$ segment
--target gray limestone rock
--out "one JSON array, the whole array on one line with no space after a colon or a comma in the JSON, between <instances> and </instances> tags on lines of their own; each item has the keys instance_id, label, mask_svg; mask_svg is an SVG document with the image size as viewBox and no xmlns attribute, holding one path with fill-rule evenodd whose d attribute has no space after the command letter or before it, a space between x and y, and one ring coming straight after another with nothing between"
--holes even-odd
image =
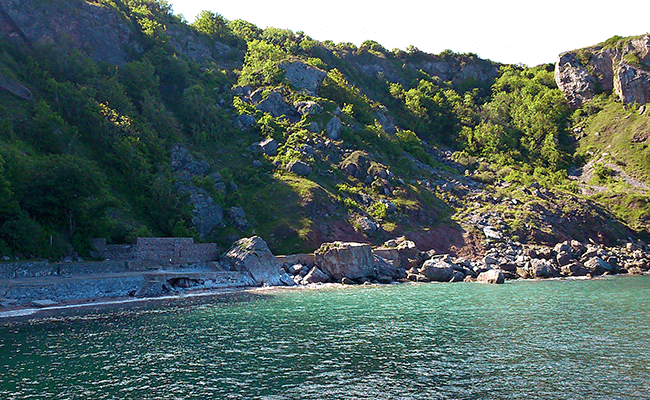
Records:
<instances>
[{"instance_id":1,"label":"gray limestone rock","mask_svg":"<svg viewBox=\"0 0 650 400\"><path fill-rule=\"evenodd\" d=\"M294 106L299 113L304 116L309 115L315 115L320 113L324 110L319 104L313 101L299 101L295 103L294 102Z\"/></svg>"},{"instance_id":2,"label":"gray limestone rock","mask_svg":"<svg viewBox=\"0 0 650 400\"><path fill-rule=\"evenodd\" d=\"M294 120L299 119L299 115L293 106L290 105L285 101L280 93L276 91L272 91L268 96L268 97L261 101L256 106L258 110L268 113L272 116L277 118L283 115L290 120Z\"/></svg>"},{"instance_id":3,"label":"gray limestone rock","mask_svg":"<svg viewBox=\"0 0 650 400\"><path fill-rule=\"evenodd\" d=\"M313 267L305 276L302 281L302 282L307 283L324 283L328 282L330 278L327 274L322 271L317 267Z\"/></svg>"},{"instance_id":4,"label":"gray limestone rock","mask_svg":"<svg viewBox=\"0 0 650 400\"><path fill-rule=\"evenodd\" d=\"M341 130L343 126L341 121L339 117L333 116L327 124L325 129L327 137L333 140L337 140L339 139Z\"/></svg>"},{"instance_id":5,"label":"gray limestone rock","mask_svg":"<svg viewBox=\"0 0 650 400\"><path fill-rule=\"evenodd\" d=\"M245 231L250 227L244 209L241 207L231 207L229 211L229 217L230 221L235 227L241 231Z\"/></svg>"},{"instance_id":6,"label":"gray limestone rock","mask_svg":"<svg viewBox=\"0 0 650 400\"><path fill-rule=\"evenodd\" d=\"M315 95L322 82L328 73L316 67L298 60L295 61L285 62L280 65L280 68L285 72L284 77L295 87L300 90L303 90L309 94Z\"/></svg>"},{"instance_id":7,"label":"gray limestone rock","mask_svg":"<svg viewBox=\"0 0 650 400\"><path fill-rule=\"evenodd\" d=\"M300 176L306 176L310 174L311 172L311 167L307 164L305 162L298 160L297 160L290 162L287 166L287 170Z\"/></svg>"},{"instance_id":8,"label":"gray limestone rock","mask_svg":"<svg viewBox=\"0 0 650 400\"><path fill-rule=\"evenodd\" d=\"M257 236L240 239L223 255L220 260L222 264L228 266L230 270L237 271L250 275L254 282L258 285L280 286L285 284L286 279L282 279L283 274L276 258L271 252L264 240Z\"/></svg>"},{"instance_id":9,"label":"gray limestone rock","mask_svg":"<svg viewBox=\"0 0 650 400\"><path fill-rule=\"evenodd\" d=\"M477 276L476 281L481 283L496 284L503 284L505 281L505 275L501 270L497 269L492 269L481 273Z\"/></svg>"},{"instance_id":10,"label":"gray limestone rock","mask_svg":"<svg viewBox=\"0 0 650 400\"><path fill-rule=\"evenodd\" d=\"M375 274L374 265L374 261L369 244L350 242L336 242L332 243L324 243L315 253L315 265L335 281L339 282L345 276L351 279L359 279L363 277L373 277Z\"/></svg>"},{"instance_id":11,"label":"gray limestone rock","mask_svg":"<svg viewBox=\"0 0 650 400\"><path fill-rule=\"evenodd\" d=\"M259 152L272 157L277 155L278 143L275 139L271 138L267 138L259 142L256 142L251 145L251 147L254 151Z\"/></svg>"},{"instance_id":12,"label":"gray limestone rock","mask_svg":"<svg viewBox=\"0 0 650 400\"><path fill-rule=\"evenodd\" d=\"M424 263L418 272L423 275L428 279L432 281L443 282L449 282L453 278L454 274L454 270L453 265L439 258L433 258L424 262Z\"/></svg>"}]
</instances>

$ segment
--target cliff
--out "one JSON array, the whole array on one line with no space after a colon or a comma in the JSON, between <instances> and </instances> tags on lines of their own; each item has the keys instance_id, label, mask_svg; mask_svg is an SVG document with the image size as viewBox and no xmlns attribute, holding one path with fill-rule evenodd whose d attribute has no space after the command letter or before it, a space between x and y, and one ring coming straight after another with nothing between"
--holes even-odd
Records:
<instances>
[{"instance_id":1,"label":"cliff","mask_svg":"<svg viewBox=\"0 0 650 400\"><path fill-rule=\"evenodd\" d=\"M626 104L638 103L643 104L650 102L650 35L627 38L615 37L599 45L582 49L565 52L560 55L555 68L555 79L558 86L564 93L571 106L575 108L590 100L598 93L613 91Z\"/></svg>"}]
</instances>

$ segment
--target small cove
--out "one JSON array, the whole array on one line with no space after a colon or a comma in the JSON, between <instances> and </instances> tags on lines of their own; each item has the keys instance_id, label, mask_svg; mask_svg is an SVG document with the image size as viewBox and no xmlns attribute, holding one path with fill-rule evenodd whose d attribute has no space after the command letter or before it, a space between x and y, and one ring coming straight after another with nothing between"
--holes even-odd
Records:
<instances>
[{"instance_id":1,"label":"small cove","mask_svg":"<svg viewBox=\"0 0 650 400\"><path fill-rule=\"evenodd\" d=\"M504 285L458 284L406 284L383 286L331 287L311 290L262 291L248 294L116 307L95 312L0 324L0 397L9 399L40 398L68 399L90 396L95 399L127 398L326 399L412 399L483 398L522 399L643 399L650 393L650 275L578 280L513 281Z\"/></svg>"}]
</instances>

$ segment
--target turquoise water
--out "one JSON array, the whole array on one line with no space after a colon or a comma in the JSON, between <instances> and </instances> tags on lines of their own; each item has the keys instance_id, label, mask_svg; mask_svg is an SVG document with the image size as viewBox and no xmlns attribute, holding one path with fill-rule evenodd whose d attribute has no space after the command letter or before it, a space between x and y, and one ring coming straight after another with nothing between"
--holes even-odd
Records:
<instances>
[{"instance_id":1,"label":"turquoise water","mask_svg":"<svg viewBox=\"0 0 650 400\"><path fill-rule=\"evenodd\" d=\"M80 315L0 324L0 399L213 399L650 399L650 275L590 280L518 281L499 286L464 283L347 287L266 293L177 302L173 305L107 310Z\"/></svg>"}]
</instances>

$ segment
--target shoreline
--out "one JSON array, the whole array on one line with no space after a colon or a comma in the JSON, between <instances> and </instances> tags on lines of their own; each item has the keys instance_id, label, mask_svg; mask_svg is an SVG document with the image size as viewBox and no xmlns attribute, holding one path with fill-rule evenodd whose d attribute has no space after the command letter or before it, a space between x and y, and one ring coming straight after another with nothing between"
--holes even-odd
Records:
<instances>
[{"instance_id":1,"label":"shoreline","mask_svg":"<svg viewBox=\"0 0 650 400\"><path fill-rule=\"evenodd\" d=\"M218 299L227 303L240 302L246 302L269 293L289 291L320 290L362 287L386 287L394 285L450 284L455 282L419 282L405 281L387 284L377 283L361 285L351 285L339 283L312 284L301 286L290 286L241 287L212 289L201 289L189 290L184 293L180 293L149 297L104 297L62 301L53 305L40 307L21 305L13 307L0 308L0 326L16 323L22 323L34 320L41 320L71 317L80 317L91 314L108 314L112 311L119 311L132 310L137 308L146 309L162 309L172 307L185 307L207 299ZM585 281L637 276L650 275L650 272L639 275L621 274L589 277L585 276L576 276L545 278L523 278L507 280L507 284L523 282L562 281L572 281L576 280ZM461 283L478 284L487 284L474 281Z\"/></svg>"}]
</instances>

